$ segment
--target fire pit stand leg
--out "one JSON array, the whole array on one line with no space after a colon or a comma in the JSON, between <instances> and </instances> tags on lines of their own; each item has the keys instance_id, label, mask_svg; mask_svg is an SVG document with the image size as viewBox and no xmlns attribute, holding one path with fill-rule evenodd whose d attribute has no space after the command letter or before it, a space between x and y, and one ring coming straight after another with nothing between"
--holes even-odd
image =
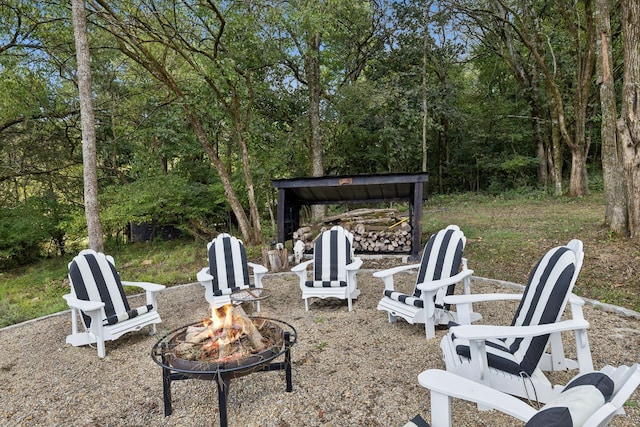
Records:
<instances>
[{"instance_id":1,"label":"fire pit stand leg","mask_svg":"<svg viewBox=\"0 0 640 427\"><path fill-rule=\"evenodd\" d=\"M189 377L183 374L178 372L174 372L167 367L169 366L165 356L164 346L162 346L161 357L163 367L162 368L163 395L164 411L164 416L170 416L172 413L172 407L171 384L173 380L179 380L188 379Z\"/></svg>"},{"instance_id":2,"label":"fire pit stand leg","mask_svg":"<svg viewBox=\"0 0 640 427\"><path fill-rule=\"evenodd\" d=\"M229 391L230 383L230 378L228 378L224 375L218 375L215 382L216 382L217 386L219 404L220 422L220 427L227 427L227 399Z\"/></svg>"},{"instance_id":3,"label":"fire pit stand leg","mask_svg":"<svg viewBox=\"0 0 640 427\"><path fill-rule=\"evenodd\" d=\"M171 373L169 369L163 367L163 389L164 411L164 415L168 416L172 414L172 409L171 386Z\"/></svg>"},{"instance_id":4,"label":"fire pit stand leg","mask_svg":"<svg viewBox=\"0 0 640 427\"><path fill-rule=\"evenodd\" d=\"M286 349L285 354L285 368L286 388L286 392L292 392L292 378L291 355L291 338L289 332L285 332L284 335L285 345Z\"/></svg>"}]
</instances>

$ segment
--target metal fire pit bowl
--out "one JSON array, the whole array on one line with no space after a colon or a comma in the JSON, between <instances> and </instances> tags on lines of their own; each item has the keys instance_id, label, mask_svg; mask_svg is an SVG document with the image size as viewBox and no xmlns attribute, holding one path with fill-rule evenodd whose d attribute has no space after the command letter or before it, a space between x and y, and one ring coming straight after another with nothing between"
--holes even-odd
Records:
<instances>
[{"instance_id":1,"label":"metal fire pit bowl","mask_svg":"<svg viewBox=\"0 0 640 427\"><path fill-rule=\"evenodd\" d=\"M263 372L285 370L286 392L292 392L291 356L291 348L297 341L297 332L293 326L283 321L269 318L253 316L249 318L254 322L266 322L263 328L269 328L269 337L276 337L265 350L247 357L224 363L219 363L215 361L193 361L182 359L176 356L173 350L176 344L182 341L189 326L201 325L202 321L189 324L176 329L168 333L153 346L151 353L152 360L162 367L164 407L165 416L172 415L171 389L171 381L190 379L215 380L217 386L221 427L227 427L227 399L231 379L257 372ZM278 362L273 361L284 354L284 361Z\"/></svg>"}]
</instances>

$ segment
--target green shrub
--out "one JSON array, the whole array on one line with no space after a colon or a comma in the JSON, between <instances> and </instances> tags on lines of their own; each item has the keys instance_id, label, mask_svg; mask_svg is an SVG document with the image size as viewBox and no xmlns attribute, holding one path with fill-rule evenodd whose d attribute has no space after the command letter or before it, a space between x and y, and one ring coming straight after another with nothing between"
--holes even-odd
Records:
<instances>
[{"instance_id":1,"label":"green shrub","mask_svg":"<svg viewBox=\"0 0 640 427\"><path fill-rule=\"evenodd\" d=\"M60 248L60 252L64 252L64 245L65 235L61 224L66 219L68 208L58 202L53 197L40 196L29 198L27 201L10 206L0 208L0 263L22 265L35 260L41 256L44 243L53 242Z\"/></svg>"},{"instance_id":2,"label":"green shrub","mask_svg":"<svg viewBox=\"0 0 640 427\"><path fill-rule=\"evenodd\" d=\"M101 198L101 219L105 234L113 234L126 228L129 223L153 223L162 226L174 226L184 233L195 236L212 234L216 224L226 222L228 209L224 192L221 185L192 182L176 174L163 175L144 177L126 185L111 186L104 191Z\"/></svg>"}]
</instances>

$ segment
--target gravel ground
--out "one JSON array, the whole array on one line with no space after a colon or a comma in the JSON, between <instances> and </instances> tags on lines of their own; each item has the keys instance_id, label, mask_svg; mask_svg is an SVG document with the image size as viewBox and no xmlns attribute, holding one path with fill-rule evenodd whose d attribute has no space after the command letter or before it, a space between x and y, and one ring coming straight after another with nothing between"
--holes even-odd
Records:
<instances>
[{"instance_id":1,"label":"gravel ground","mask_svg":"<svg viewBox=\"0 0 640 427\"><path fill-rule=\"evenodd\" d=\"M293 392L285 392L284 371L258 373L232 380L228 401L228 421L230 426L286 427L295 426L401 426L417 413L430 420L429 392L417 384L417 374L428 368L444 368L438 341L447 331L440 330L436 339L425 341L423 325L410 325L403 321L389 324L385 313L375 310L383 288L382 281L372 277L372 270L363 270L357 275L361 294L350 313L345 302L333 299L313 301L310 312L305 312L296 277L290 273L268 274L263 282L273 295L263 302L261 315L281 319L293 325L298 333L298 341L292 349L293 371ZM218 426L219 422L216 387L212 382L196 379L173 382L173 415L165 417L163 413L161 369L150 357L151 347L167 332L186 324L204 319L208 314L203 288L197 284L167 288L159 297L159 310L163 320L155 337L149 336L145 330L128 334L114 342L107 342L107 357L101 360L94 348L65 345L65 336L70 332L70 316L67 312L0 331L0 426ZM595 367L640 362L640 320L587 306L584 314L591 324L589 336ZM474 405L456 400L454 404L454 426L514 426L514 419L496 412L479 412ZM512 302L473 306L485 316L485 323L508 323L515 307ZM612 426L640 426L640 392L636 391L624 416L615 417ZM564 383L576 372L549 375L555 383ZM492 291L487 284L477 284L474 293ZM134 297L132 304L142 303L141 297ZM414 279L406 276L405 288Z\"/></svg>"}]
</instances>

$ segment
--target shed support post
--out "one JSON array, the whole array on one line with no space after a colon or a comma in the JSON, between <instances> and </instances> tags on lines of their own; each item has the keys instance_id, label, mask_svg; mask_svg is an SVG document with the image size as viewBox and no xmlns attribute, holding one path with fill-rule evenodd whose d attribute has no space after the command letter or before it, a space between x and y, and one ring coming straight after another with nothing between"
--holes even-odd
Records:
<instances>
[{"instance_id":1,"label":"shed support post","mask_svg":"<svg viewBox=\"0 0 640 427\"><path fill-rule=\"evenodd\" d=\"M415 182L414 185L412 206L410 210L412 230L411 231L412 235L411 258L413 260L418 260L418 253L421 249L422 216L423 185L424 184Z\"/></svg>"}]
</instances>

